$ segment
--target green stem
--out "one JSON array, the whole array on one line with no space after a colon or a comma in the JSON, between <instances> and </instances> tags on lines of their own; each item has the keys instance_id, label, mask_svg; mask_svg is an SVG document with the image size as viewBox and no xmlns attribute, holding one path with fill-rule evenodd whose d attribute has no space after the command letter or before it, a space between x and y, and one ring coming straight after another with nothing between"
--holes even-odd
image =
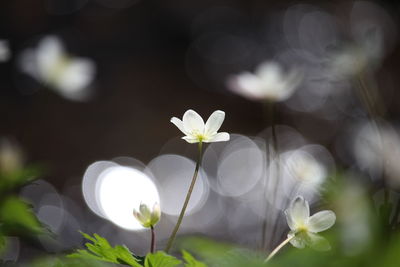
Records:
<instances>
[{"instance_id":1,"label":"green stem","mask_svg":"<svg viewBox=\"0 0 400 267\"><path fill-rule=\"evenodd\" d=\"M274 249L266 259L264 262L268 262L276 253L288 243L296 236L294 235L291 236L286 239Z\"/></svg>"},{"instance_id":2,"label":"green stem","mask_svg":"<svg viewBox=\"0 0 400 267\"><path fill-rule=\"evenodd\" d=\"M202 155L202 142L199 142L198 148L199 150L198 158L195 169L190 186L187 193L184 203L179 216L178 220L168 241L165 250L167 254L171 248L174 241L177 233L181 224L187 207L196 181L201 163Z\"/></svg>"},{"instance_id":3,"label":"green stem","mask_svg":"<svg viewBox=\"0 0 400 267\"><path fill-rule=\"evenodd\" d=\"M150 226L151 230L151 240L150 253L154 253L155 251L155 235L154 226Z\"/></svg>"}]
</instances>

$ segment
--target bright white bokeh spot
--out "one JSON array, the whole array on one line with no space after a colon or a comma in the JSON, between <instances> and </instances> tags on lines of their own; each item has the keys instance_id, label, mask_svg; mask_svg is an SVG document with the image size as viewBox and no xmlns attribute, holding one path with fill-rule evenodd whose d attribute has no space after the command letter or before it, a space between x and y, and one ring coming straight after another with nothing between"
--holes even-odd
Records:
<instances>
[{"instance_id":1,"label":"bright white bokeh spot","mask_svg":"<svg viewBox=\"0 0 400 267\"><path fill-rule=\"evenodd\" d=\"M102 172L96 185L96 198L100 206L103 215L108 219L117 225L125 229L132 230L139 230L144 229L137 220L133 217L133 209L138 209L141 202L144 203L152 207L156 202L160 203L159 195L156 187L152 180L147 175L140 171L129 167L115 166L116 167L111 167Z\"/></svg>"},{"instance_id":2,"label":"bright white bokeh spot","mask_svg":"<svg viewBox=\"0 0 400 267\"><path fill-rule=\"evenodd\" d=\"M99 161L90 165L86 170L83 178L82 185L82 190L85 201L90 209L97 215L101 217L105 217L104 216L98 202L96 200L96 185L100 176L102 172L111 167L120 166L114 162L108 161Z\"/></svg>"},{"instance_id":3,"label":"bright white bokeh spot","mask_svg":"<svg viewBox=\"0 0 400 267\"><path fill-rule=\"evenodd\" d=\"M168 154L159 156L151 161L148 165L148 170L152 173L159 184L162 207L162 212L171 215L179 215L187 192L191 182L195 167L195 163L190 159L177 155ZM185 214L190 214L199 210L204 204L208 197L209 191L208 179L204 171L200 170Z\"/></svg>"}]
</instances>

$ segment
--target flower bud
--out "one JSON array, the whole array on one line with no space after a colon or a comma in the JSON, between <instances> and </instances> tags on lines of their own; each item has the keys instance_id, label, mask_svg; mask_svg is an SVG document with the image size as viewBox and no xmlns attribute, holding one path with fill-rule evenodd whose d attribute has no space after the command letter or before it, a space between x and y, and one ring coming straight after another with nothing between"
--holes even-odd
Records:
<instances>
[{"instance_id":1,"label":"flower bud","mask_svg":"<svg viewBox=\"0 0 400 267\"><path fill-rule=\"evenodd\" d=\"M139 209L139 211L135 209L133 210L133 214L143 227L149 228L155 226L158 222L159 221L161 216L161 212L160 205L157 203L154 204L151 211L147 204L141 203Z\"/></svg>"}]
</instances>

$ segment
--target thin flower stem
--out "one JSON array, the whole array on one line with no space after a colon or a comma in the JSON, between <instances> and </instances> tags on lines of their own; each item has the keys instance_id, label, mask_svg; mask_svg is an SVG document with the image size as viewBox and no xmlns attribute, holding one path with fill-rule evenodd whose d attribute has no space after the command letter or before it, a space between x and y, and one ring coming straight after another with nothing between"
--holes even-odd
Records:
<instances>
[{"instance_id":1,"label":"thin flower stem","mask_svg":"<svg viewBox=\"0 0 400 267\"><path fill-rule=\"evenodd\" d=\"M179 216L178 220L168 241L165 250L167 254L171 248L184 216L187 207L196 181L201 163L202 157L202 142L199 142L198 149L199 151L198 158L195 169L190 186L187 193L184 203Z\"/></svg>"},{"instance_id":2,"label":"thin flower stem","mask_svg":"<svg viewBox=\"0 0 400 267\"><path fill-rule=\"evenodd\" d=\"M272 163L272 159L275 159L276 165L275 181L273 191L272 208L275 212L275 209L280 180L280 171L281 165L279 151L278 139L276 129L276 116L275 111L276 107L274 103L271 103L270 109L271 117L271 124L272 140L273 150L270 157L270 163ZM275 222L274 220L272 233L276 233L277 231L278 224L279 220L279 215L278 213ZM275 235L270 238L271 245L274 243L275 239ZM269 179L272 179L273 175L272 171ZM270 165L271 170L274 169Z\"/></svg>"},{"instance_id":3,"label":"thin flower stem","mask_svg":"<svg viewBox=\"0 0 400 267\"><path fill-rule=\"evenodd\" d=\"M150 252L153 253L155 252L155 235L154 226L150 226L151 230L151 241Z\"/></svg>"},{"instance_id":4,"label":"thin flower stem","mask_svg":"<svg viewBox=\"0 0 400 267\"><path fill-rule=\"evenodd\" d=\"M277 190L279 186L280 166L280 162L278 150L278 143L276 129L276 114L275 110L277 105L273 102L268 101L264 103L264 109L266 121L267 125L271 125L272 141L272 149L266 144L266 156L268 163L270 167L270 173L267 177L266 186L266 191L272 190L273 194L272 203L269 203L267 199L265 199L266 207L266 213L272 213L276 203ZM265 248L267 239L266 240L267 229L269 225L266 216L265 217L262 224L262 248ZM268 188L268 179L276 179L273 189ZM273 173L272 163L274 158L276 159L276 174ZM277 224L277 220L272 223L273 228L272 233L276 232ZM270 242L270 245L272 245L273 241L272 235ZM274 174L276 177L272 178ZM268 140L265 142L268 143Z\"/></svg>"},{"instance_id":5,"label":"thin flower stem","mask_svg":"<svg viewBox=\"0 0 400 267\"><path fill-rule=\"evenodd\" d=\"M357 78L357 81L360 93L360 96L366 107L370 121L371 126L375 132L376 131L379 144L379 149L383 150L383 140L378 122L379 116L384 113L379 109L379 106L375 104L374 99L370 92L370 90L363 78L365 75L364 73L360 73ZM383 158L381 162L382 166L382 176L384 179L386 175L385 164ZM387 193L386 186L386 182L382 179L385 190L385 198Z\"/></svg>"},{"instance_id":6,"label":"thin flower stem","mask_svg":"<svg viewBox=\"0 0 400 267\"><path fill-rule=\"evenodd\" d=\"M273 250L269 255L264 262L268 262L276 253L288 243L296 236L294 235L291 236L286 239Z\"/></svg>"},{"instance_id":7,"label":"thin flower stem","mask_svg":"<svg viewBox=\"0 0 400 267\"><path fill-rule=\"evenodd\" d=\"M267 194L264 194L265 211L265 215L262 222L261 229L261 247L262 249L266 249L266 237L268 226L268 224L267 215L270 210L270 205L267 198ZM265 140L265 158L266 162L265 167L265 190L267 193L268 189L268 177L267 172L269 163L271 162L271 155L272 153L268 145L268 139L266 135ZM268 101L267 101L263 103L263 114L265 125L266 127L272 124L273 120L273 114L271 114L271 110L270 105L272 105L273 104Z\"/></svg>"}]
</instances>

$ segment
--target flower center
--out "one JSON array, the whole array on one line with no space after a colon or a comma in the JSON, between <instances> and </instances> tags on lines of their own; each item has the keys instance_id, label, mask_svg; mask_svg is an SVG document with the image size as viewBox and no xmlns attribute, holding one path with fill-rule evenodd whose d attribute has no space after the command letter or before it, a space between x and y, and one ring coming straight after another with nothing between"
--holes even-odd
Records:
<instances>
[{"instance_id":1,"label":"flower center","mask_svg":"<svg viewBox=\"0 0 400 267\"><path fill-rule=\"evenodd\" d=\"M305 233L308 232L308 227L304 225L302 225L298 227L296 232L299 234Z\"/></svg>"}]
</instances>

